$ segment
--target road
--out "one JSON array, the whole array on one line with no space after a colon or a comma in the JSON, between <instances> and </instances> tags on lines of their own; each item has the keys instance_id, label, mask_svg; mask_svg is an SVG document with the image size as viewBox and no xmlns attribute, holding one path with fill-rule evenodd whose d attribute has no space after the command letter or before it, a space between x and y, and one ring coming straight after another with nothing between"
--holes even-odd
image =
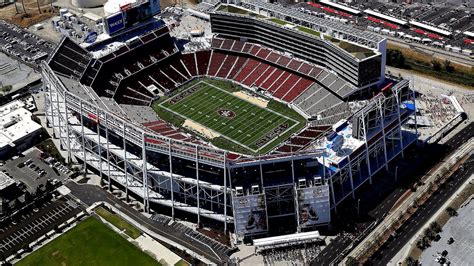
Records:
<instances>
[{"instance_id":1,"label":"road","mask_svg":"<svg viewBox=\"0 0 474 266\"><path fill-rule=\"evenodd\" d=\"M387 265L390 260L396 255L423 226L443 205L455 192L474 172L474 155L471 156L468 163L464 164L464 171L457 170L448 180L447 185L436 191L425 205L420 206L418 210L397 230L397 235L389 239L369 261L374 265Z\"/></svg>"},{"instance_id":2,"label":"road","mask_svg":"<svg viewBox=\"0 0 474 266\"><path fill-rule=\"evenodd\" d=\"M119 209L128 216L132 218L148 229L164 237L173 241L178 244L203 256L217 264L222 264L228 261L229 258L227 254L223 254L216 251L220 257L217 257L211 249L205 245L186 235L180 231L170 231L169 228L158 222L150 219L142 215L141 213L102 189L96 186L85 184L80 185L74 182L70 182L65 185L71 190L73 195L89 206L96 202L104 201Z\"/></svg>"},{"instance_id":3,"label":"road","mask_svg":"<svg viewBox=\"0 0 474 266\"><path fill-rule=\"evenodd\" d=\"M381 178L373 177L373 184L368 186L368 189L358 193L361 200L360 202L361 214L368 213L365 223L359 227L357 233L353 235L344 235L336 237L318 256L312 260L312 265L328 265L339 257L341 259L341 253L352 244L352 239L369 226L375 221L381 221L385 215L389 212L395 203L408 188L390 185L394 180L387 177ZM413 175L416 173L424 174L422 167L429 165L430 158L433 158L432 152L439 152L445 149L449 152L460 146L469 139L474 136L474 123L472 122L446 141L445 145L440 146L432 145L432 149L420 149L427 153L414 157L406 151L405 159L401 158L396 161L399 166L398 173L399 180L404 179L413 183ZM351 209L341 211L347 213L347 219L351 219L351 215L356 217L357 213L349 213ZM430 168L437 167L435 162ZM384 189L393 191L387 193ZM373 189L374 185L379 188ZM349 223L346 219L344 223ZM382 173L386 175L390 173ZM384 187L384 183L388 183Z\"/></svg>"}]
</instances>

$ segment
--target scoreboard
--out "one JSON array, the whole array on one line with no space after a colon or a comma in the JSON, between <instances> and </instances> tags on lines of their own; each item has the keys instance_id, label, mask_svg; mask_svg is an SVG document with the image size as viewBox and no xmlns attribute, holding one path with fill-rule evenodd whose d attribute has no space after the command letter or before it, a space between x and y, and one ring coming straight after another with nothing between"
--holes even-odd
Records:
<instances>
[{"instance_id":1,"label":"scoreboard","mask_svg":"<svg viewBox=\"0 0 474 266\"><path fill-rule=\"evenodd\" d=\"M133 3L129 3L124 5L120 7L120 11L105 18L105 28L108 34L112 35L124 29L131 27L152 17L155 15L160 13L160 0L146 0Z\"/></svg>"}]
</instances>

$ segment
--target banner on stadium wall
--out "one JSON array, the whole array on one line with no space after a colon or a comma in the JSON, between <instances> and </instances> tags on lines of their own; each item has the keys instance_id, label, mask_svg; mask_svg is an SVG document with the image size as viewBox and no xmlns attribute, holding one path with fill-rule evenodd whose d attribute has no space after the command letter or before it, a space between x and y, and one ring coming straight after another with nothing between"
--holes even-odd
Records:
<instances>
[{"instance_id":1,"label":"banner on stadium wall","mask_svg":"<svg viewBox=\"0 0 474 266\"><path fill-rule=\"evenodd\" d=\"M237 235L252 235L257 234L266 233L268 229L268 224L266 210L266 205L265 198L264 194L259 194L257 195L250 195L246 196L234 197L233 199L235 226L235 231Z\"/></svg>"},{"instance_id":2,"label":"banner on stadium wall","mask_svg":"<svg viewBox=\"0 0 474 266\"><path fill-rule=\"evenodd\" d=\"M124 17L122 12L121 12L114 14L106 18L107 31L110 35L115 33L125 28L125 22Z\"/></svg>"},{"instance_id":3,"label":"banner on stadium wall","mask_svg":"<svg viewBox=\"0 0 474 266\"><path fill-rule=\"evenodd\" d=\"M330 210L329 185L321 185L317 186L297 189L298 200L299 210L299 224L301 228L316 226L314 225L326 224L330 222Z\"/></svg>"}]
</instances>

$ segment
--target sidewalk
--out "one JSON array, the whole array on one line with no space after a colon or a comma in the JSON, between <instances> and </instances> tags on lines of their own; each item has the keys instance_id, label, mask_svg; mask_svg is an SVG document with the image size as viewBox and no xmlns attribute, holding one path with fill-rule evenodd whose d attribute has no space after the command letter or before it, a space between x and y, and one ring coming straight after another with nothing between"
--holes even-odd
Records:
<instances>
[{"instance_id":1,"label":"sidewalk","mask_svg":"<svg viewBox=\"0 0 474 266\"><path fill-rule=\"evenodd\" d=\"M371 233L345 257L341 264L344 265L348 257L361 258L366 255L372 248L376 241L380 242L380 238L385 236L387 232L392 226L397 224L400 220L399 218L406 213L415 201L420 199L428 190L433 180L437 179L445 167L450 168L455 165L460 157L470 152L472 149L474 142L471 140L463 145L446 160L433 171L430 171L427 178L424 178L424 182L423 186L419 187L416 192L411 194L407 199L388 215Z\"/></svg>"}]
</instances>

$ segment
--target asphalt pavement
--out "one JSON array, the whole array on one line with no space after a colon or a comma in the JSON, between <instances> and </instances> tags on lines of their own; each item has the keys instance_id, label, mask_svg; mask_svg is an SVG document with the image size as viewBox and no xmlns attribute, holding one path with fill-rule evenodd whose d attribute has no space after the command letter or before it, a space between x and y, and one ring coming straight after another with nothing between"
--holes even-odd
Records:
<instances>
[{"instance_id":1,"label":"asphalt pavement","mask_svg":"<svg viewBox=\"0 0 474 266\"><path fill-rule=\"evenodd\" d=\"M443 205L455 192L474 172L474 155L471 156L468 163L464 164L464 171L458 170L446 181L446 185L442 187L432 195L432 196L424 205L420 206L416 212L397 230L397 234L389 239L370 260L367 264L380 265L386 265L408 242L423 226Z\"/></svg>"}]
</instances>

